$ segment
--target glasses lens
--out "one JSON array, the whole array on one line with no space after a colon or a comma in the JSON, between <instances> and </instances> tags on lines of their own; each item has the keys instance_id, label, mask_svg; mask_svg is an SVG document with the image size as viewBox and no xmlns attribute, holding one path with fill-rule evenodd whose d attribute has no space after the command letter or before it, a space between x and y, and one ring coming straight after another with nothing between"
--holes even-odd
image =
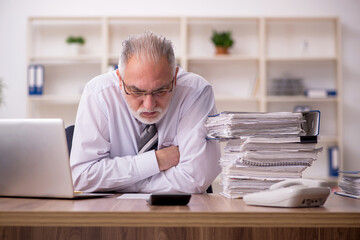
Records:
<instances>
[{"instance_id":1,"label":"glasses lens","mask_svg":"<svg viewBox=\"0 0 360 240\"><path fill-rule=\"evenodd\" d=\"M167 93L172 92L173 88L173 82L174 80L168 85L172 85L167 89L165 89L151 92L147 93L148 92L143 92L129 91L123 80L122 80L124 88L126 94L130 95L136 98L139 98L148 95L152 95L154 97L159 97L157 98L164 97Z\"/></svg>"},{"instance_id":2,"label":"glasses lens","mask_svg":"<svg viewBox=\"0 0 360 240\"><path fill-rule=\"evenodd\" d=\"M144 92L130 92L130 96L131 95L137 98L144 96L146 93Z\"/></svg>"},{"instance_id":3,"label":"glasses lens","mask_svg":"<svg viewBox=\"0 0 360 240\"><path fill-rule=\"evenodd\" d=\"M162 91L154 92L152 95L155 97L162 97L166 95L166 94L170 92L170 90L164 90Z\"/></svg>"}]
</instances>

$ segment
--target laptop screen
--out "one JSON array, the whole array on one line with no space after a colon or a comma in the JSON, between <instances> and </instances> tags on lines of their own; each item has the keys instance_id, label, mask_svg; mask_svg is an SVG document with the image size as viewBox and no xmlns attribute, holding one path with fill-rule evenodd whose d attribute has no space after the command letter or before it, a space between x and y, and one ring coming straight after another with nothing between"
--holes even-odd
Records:
<instances>
[{"instance_id":1,"label":"laptop screen","mask_svg":"<svg viewBox=\"0 0 360 240\"><path fill-rule=\"evenodd\" d=\"M0 151L1 155L0 162L0 196L46 197L72 198L74 194L67 146L63 120L59 119L0 119Z\"/></svg>"}]
</instances>

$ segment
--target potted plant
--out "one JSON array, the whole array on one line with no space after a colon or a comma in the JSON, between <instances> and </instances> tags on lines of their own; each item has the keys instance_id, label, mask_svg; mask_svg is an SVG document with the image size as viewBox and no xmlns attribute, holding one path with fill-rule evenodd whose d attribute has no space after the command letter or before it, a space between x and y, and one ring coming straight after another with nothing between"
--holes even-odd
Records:
<instances>
[{"instance_id":1,"label":"potted plant","mask_svg":"<svg viewBox=\"0 0 360 240\"><path fill-rule=\"evenodd\" d=\"M67 44L68 42L69 50L71 55L79 55L81 50L81 48L85 43L85 39L81 36L69 36L66 40Z\"/></svg>"},{"instance_id":2,"label":"potted plant","mask_svg":"<svg viewBox=\"0 0 360 240\"><path fill-rule=\"evenodd\" d=\"M230 31L218 32L214 30L213 33L212 37L211 39L214 44L216 48L216 54L228 54L228 50L234 43L234 42L231 36L231 32Z\"/></svg>"}]
</instances>

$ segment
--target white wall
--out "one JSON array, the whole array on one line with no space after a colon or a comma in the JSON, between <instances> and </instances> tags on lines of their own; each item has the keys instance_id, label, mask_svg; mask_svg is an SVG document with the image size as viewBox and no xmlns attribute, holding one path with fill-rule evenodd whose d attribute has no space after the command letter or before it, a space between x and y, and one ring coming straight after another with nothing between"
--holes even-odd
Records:
<instances>
[{"instance_id":1,"label":"white wall","mask_svg":"<svg viewBox=\"0 0 360 240\"><path fill-rule=\"evenodd\" d=\"M158 0L103 0L99 1L79 0L64 0L60 1L52 0L0 0L0 79L4 80L6 85L5 92L5 105L0 108L0 118L20 118L26 116L26 98L27 90L25 82L26 76L26 24L28 16L119 16L124 15L133 16L229 16L338 16L342 20L344 99L344 126L345 170L360 170L360 148L357 144L360 138L360 129L359 125L360 115L360 19L360 1L356 0L224 0L184 0L180 1Z\"/></svg>"}]
</instances>

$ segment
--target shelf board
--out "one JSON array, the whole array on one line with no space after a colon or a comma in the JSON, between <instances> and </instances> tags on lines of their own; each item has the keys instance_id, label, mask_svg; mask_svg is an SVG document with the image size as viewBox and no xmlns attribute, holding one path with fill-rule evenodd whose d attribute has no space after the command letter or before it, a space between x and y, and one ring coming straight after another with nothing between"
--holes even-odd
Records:
<instances>
[{"instance_id":1,"label":"shelf board","mask_svg":"<svg viewBox=\"0 0 360 240\"><path fill-rule=\"evenodd\" d=\"M81 95L31 95L29 96L28 97L29 101L35 103L39 103L58 104L78 104L80 100Z\"/></svg>"},{"instance_id":2,"label":"shelf board","mask_svg":"<svg viewBox=\"0 0 360 240\"><path fill-rule=\"evenodd\" d=\"M145 24L143 23L150 24L168 24L175 23L179 24L181 20L181 17L164 16L152 17L142 16L138 15L140 16L112 16L108 17L109 23L110 25L125 24Z\"/></svg>"},{"instance_id":3,"label":"shelf board","mask_svg":"<svg viewBox=\"0 0 360 240\"><path fill-rule=\"evenodd\" d=\"M89 25L94 25L92 24L100 25L103 18L101 17L83 17L75 16L69 17L65 16L61 17L54 17L38 16L36 17L29 17L29 23L30 21L32 25L42 25L46 26L63 25L72 25L76 24Z\"/></svg>"},{"instance_id":4,"label":"shelf board","mask_svg":"<svg viewBox=\"0 0 360 240\"><path fill-rule=\"evenodd\" d=\"M116 62L116 64L119 60L120 55L118 54L109 54L108 57L108 62ZM176 61L180 61L181 60L181 56L175 56Z\"/></svg>"},{"instance_id":5,"label":"shelf board","mask_svg":"<svg viewBox=\"0 0 360 240\"><path fill-rule=\"evenodd\" d=\"M259 101L259 98L255 96L251 96L245 97L247 96L241 97L235 97L223 95L216 95L215 98L216 101L227 101L240 102L238 101L245 102L250 102Z\"/></svg>"},{"instance_id":6,"label":"shelf board","mask_svg":"<svg viewBox=\"0 0 360 240\"><path fill-rule=\"evenodd\" d=\"M259 58L255 56L250 56L236 55L230 54L228 55L221 55L203 56L189 56L187 57L188 61L195 62L200 61L198 62L210 61L208 62L215 61L259 61Z\"/></svg>"},{"instance_id":7,"label":"shelf board","mask_svg":"<svg viewBox=\"0 0 360 240\"><path fill-rule=\"evenodd\" d=\"M212 17L194 16L190 16L185 18L190 22L193 21L212 22L210 23L215 22L217 23L223 21L228 22L228 21L232 22L245 21L259 21L259 18L257 17L248 17L230 16L224 16Z\"/></svg>"},{"instance_id":8,"label":"shelf board","mask_svg":"<svg viewBox=\"0 0 360 240\"><path fill-rule=\"evenodd\" d=\"M30 56L29 61L33 63L53 64L60 64L79 63L101 63L102 59L100 56L81 55L79 56L37 56L31 57Z\"/></svg>"},{"instance_id":9,"label":"shelf board","mask_svg":"<svg viewBox=\"0 0 360 240\"><path fill-rule=\"evenodd\" d=\"M303 22L304 21L308 22L317 21L334 21L338 19L337 17L331 17L313 16L299 17L287 16L283 16L281 17L265 17L265 20L270 23L272 22L270 21L283 21L286 23L290 21L299 21Z\"/></svg>"},{"instance_id":10,"label":"shelf board","mask_svg":"<svg viewBox=\"0 0 360 240\"><path fill-rule=\"evenodd\" d=\"M264 59L269 62L277 62L292 61L296 62L297 61L335 61L338 59L335 57L268 57Z\"/></svg>"},{"instance_id":11,"label":"shelf board","mask_svg":"<svg viewBox=\"0 0 360 240\"><path fill-rule=\"evenodd\" d=\"M305 96L268 96L265 98L267 102L275 102L273 103L280 102L335 102L339 99L337 97L319 98L309 98Z\"/></svg>"}]
</instances>

